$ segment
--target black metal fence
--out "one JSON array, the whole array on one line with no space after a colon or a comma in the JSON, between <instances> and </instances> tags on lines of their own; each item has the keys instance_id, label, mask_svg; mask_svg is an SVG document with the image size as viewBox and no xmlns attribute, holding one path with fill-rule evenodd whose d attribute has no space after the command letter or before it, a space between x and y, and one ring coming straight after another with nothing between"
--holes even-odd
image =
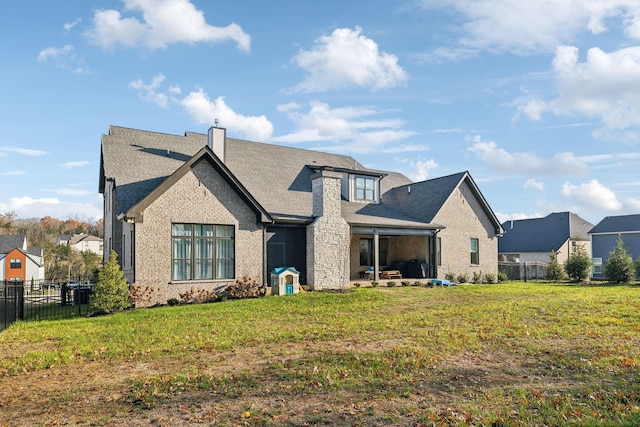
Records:
<instances>
[{"instance_id":1,"label":"black metal fence","mask_svg":"<svg viewBox=\"0 0 640 427\"><path fill-rule=\"evenodd\" d=\"M516 263L510 263L498 262L498 271L506 274L509 280L521 280L525 281L532 280L542 280L546 279L549 263L536 262Z\"/></svg>"},{"instance_id":2,"label":"black metal fence","mask_svg":"<svg viewBox=\"0 0 640 427\"><path fill-rule=\"evenodd\" d=\"M59 284L54 284L43 282L0 281L0 330L4 329L17 320L47 320L58 319L76 316L84 316L89 314L89 297L93 290L95 285L78 281L66 282Z\"/></svg>"}]
</instances>

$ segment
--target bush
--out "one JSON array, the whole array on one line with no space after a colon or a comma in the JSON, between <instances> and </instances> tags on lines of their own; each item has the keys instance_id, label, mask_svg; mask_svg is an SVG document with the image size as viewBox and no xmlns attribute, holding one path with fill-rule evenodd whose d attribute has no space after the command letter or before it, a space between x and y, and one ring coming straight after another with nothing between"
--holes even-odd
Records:
<instances>
[{"instance_id":1,"label":"bush","mask_svg":"<svg viewBox=\"0 0 640 427\"><path fill-rule=\"evenodd\" d=\"M372 287L376 288L377 287L379 286L379 282L377 281L372 281L371 283Z\"/></svg>"},{"instance_id":2,"label":"bush","mask_svg":"<svg viewBox=\"0 0 640 427\"><path fill-rule=\"evenodd\" d=\"M454 273L450 272L446 273L445 274L445 279L450 281L454 281L455 276Z\"/></svg>"},{"instance_id":3,"label":"bush","mask_svg":"<svg viewBox=\"0 0 640 427\"><path fill-rule=\"evenodd\" d=\"M634 264L636 276L636 279L640 279L640 254L636 260L635 260Z\"/></svg>"},{"instance_id":4,"label":"bush","mask_svg":"<svg viewBox=\"0 0 640 427\"><path fill-rule=\"evenodd\" d=\"M357 282L355 282L354 285L355 288L359 288L361 287L361 283Z\"/></svg>"},{"instance_id":5,"label":"bush","mask_svg":"<svg viewBox=\"0 0 640 427\"><path fill-rule=\"evenodd\" d=\"M238 299L247 298L253 298L257 297L264 296L266 290L263 286L253 279L245 275L242 279L237 279L234 284L227 286L226 292L230 298Z\"/></svg>"},{"instance_id":6,"label":"bush","mask_svg":"<svg viewBox=\"0 0 640 427\"><path fill-rule=\"evenodd\" d=\"M149 286L144 287L134 284L129 287L128 298L131 303L134 307L144 307L149 306L154 298L154 294L159 291L159 288L156 288Z\"/></svg>"},{"instance_id":7,"label":"bush","mask_svg":"<svg viewBox=\"0 0 640 427\"><path fill-rule=\"evenodd\" d=\"M401 285L405 287L410 286L411 286L411 282L409 281L403 280L405 281L401 281Z\"/></svg>"},{"instance_id":8,"label":"bush","mask_svg":"<svg viewBox=\"0 0 640 427\"><path fill-rule=\"evenodd\" d=\"M396 282L394 281L389 281L388 283L387 281L387 286L390 287L394 287L396 286Z\"/></svg>"},{"instance_id":9,"label":"bush","mask_svg":"<svg viewBox=\"0 0 640 427\"><path fill-rule=\"evenodd\" d=\"M193 287L191 289L183 293L179 294L180 298L187 304L199 304L211 302L215 302L217 300L218 296L216 292L212 290L204 289L197 289Z\"/></svg>"},{"instance_id":10,"label":"bush","mask_svg":"<svg viewBox=\"0 0 640 427\"><path fill-rule=\"evenodd\" d=\"M95 312L104 313L110 313L126 309L131 307L129 300L129 287L123 276L123 273L117 261L117 253L112 249L109 260L98 274L98 280L94 291L90 296L90 309Z\"/></svg>"},{"instance_id":11,"label":"bush","mask_svg":"<svg viewBox=\"0 0 640 427\"><path fill-rule=\"evenodd\" d=\"M547 270L546 279L550 281L555 282L559 281L563 279L565 275L563 268L557 261L557 255L555 251L551 251L550 256L550 262L549 266Z\"/></svg>"},{"instance_id":12,"label":"bush","mask_svg":"<svg viewBox=\"0 0 640 427\"><path fill-rule=\"evenodd\" d=\"M492 273L485 273L483 277L483 282L488 284L492 284L496 283L496 275Z\"/></svg>"},{"instance_id":13,"label":"bush","mask_svg":"<svg viewBox=\"0 0 640 427\"><path fill-rule=\"evenodd\" d=\"M635 267L632 258L624 244L624 242L620 236L618 236L616 247L611 251L608 258L603 267L605 277L611 282L618 283L627 283L633 279L635 275L634 270Z\"/></svg>"},{"instance_id":14,"label":"bush","mask_svg":"<svg viewBox=\"0 0 640 427\"><path fill-rule=\"evenodd\" d=\"M466 274L461 274L457 276L457 283L467 283L469 280L469 276L465 273Z\"/></svg>"},{"instance_id":15,"label":"bush","mask_svg":"<svg viewBox=\"0 0 640 427\"><path fill-rule=\"evenodd\" d=\"M482 272L474 272L473 274L472 283L477 284L481 284L482 282Z\"/></svg>"},{"instance_id":16,"label":"bush","mask_svg":"<svg viewBox=\"0 0 640 427\"><path fill-rule=\"evenodd\" d=\"M564 263L564 270L571 280L576 281L586 280L589 276L590 271L592 264L590 256L582 246L577 246L575 250Z\"/></svg>"},{"instance_id":17,"label":"bush","mask_svg":"<svg viewBox=\"0 0 640 427\"><path fill-rule=\"evenodd\" d=\"M176 298L170 298L167 302L168 305L171 306L179 305L180 303L180 301Z\"/></svg>"},{"instance_id":18,"label":"bush","mask_svg":"<svg viewBox=\"0 0 640 427\"><path fill-rule=\"evenodd\" d=\"M506 282L509 280L507 274L504 272L498 272L498 281L499 283Z\"/></svg>"}]
</instances>

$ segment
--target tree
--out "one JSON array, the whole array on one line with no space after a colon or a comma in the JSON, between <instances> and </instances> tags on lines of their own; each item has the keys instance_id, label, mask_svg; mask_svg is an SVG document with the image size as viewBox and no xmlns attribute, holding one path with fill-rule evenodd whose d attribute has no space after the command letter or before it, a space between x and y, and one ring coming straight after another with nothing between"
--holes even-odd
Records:
<instances>
[{"instance_id":1,"label":"tree","mask_svg":"<svg viewBox=\"0 0 640 427\"><path fill-rule=\"evenodd\" d=\"M640 279L640 254L635 261L634 266L635 267L636 279Z\"/></svg>"},{"instance_id":2,"label":"tree","mask_svg":"<svg viewBox=\"0 0 640 427\"><path fill-rule=\"evenodd\" d=\"M123 310L132 306L128 299L128 285L123 276L123 273L117 261L117 256L116 251L112 250L108 261L99 273L95 291L90 297L90 307L93 311L107 313Z\"/></svg>"},{"instance_id":3,"label":"tree","mask_svg":"<svg viewBox=\"0 0 640 427\"><path fill-rule=\"evenodd\" d=\"M567 259L564 264L564 269L570 279L577 282L579 281L586 280L589 276L590 271L592 264L591 258L582 245L577 245L575 250Z\"/></svg>"},{"instance_id":4,"label":"tree","mask_svg":"<svg viewBox=\"0 0 640 427\"><path fill-rule=\"evenodd\" d=\"M607 260L604 265L604 274L609 282L620 283L626 283L634 278L634 271L635 267L632 258L624 244L623 238L619 235L617 241L616 247L611 251Z\"/></svg>"},{"instance_id":5,"label":"tree","mask_svg":"<svg viewBox=\"0 0 640 427\"><path fill-rule=\"evenodd\" d=\"M550 281L556 282L562 280L565 276L564 270L562 266L558 263L557 259L557 255L555 251L551 251L550 256L550 262L549 266L547 270L546 279Z\"/></svg>"}]
</instances>

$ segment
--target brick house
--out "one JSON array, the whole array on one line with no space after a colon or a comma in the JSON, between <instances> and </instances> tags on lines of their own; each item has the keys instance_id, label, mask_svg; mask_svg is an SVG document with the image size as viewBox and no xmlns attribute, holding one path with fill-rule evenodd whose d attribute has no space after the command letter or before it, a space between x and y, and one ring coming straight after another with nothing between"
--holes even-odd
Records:
<instances>
[{"instance_id":1,"label":"brick house","mask_svg":"<svg viewBox=\"0 0 640 427\"><path fill-rule=\"evenodd\" d=\"M406 277L442 277L446 273L497 273L497 237L503 232L499 222L468 172L415 183L400 173L368 169L349 156L227 138L225 129L212 127L207 134L187 132L182 136L111 126L107 135L102 135L99 190L104 196L104 259L115 249L126 277L131 283L160 287L158 302L163 302L190 288L221 288L246 275L264 284L275 267L293 267L300 272L300 281L312 290L342 289L372 270L374 278L385 268L402 269Z\"/></svg>"}]
</instances>

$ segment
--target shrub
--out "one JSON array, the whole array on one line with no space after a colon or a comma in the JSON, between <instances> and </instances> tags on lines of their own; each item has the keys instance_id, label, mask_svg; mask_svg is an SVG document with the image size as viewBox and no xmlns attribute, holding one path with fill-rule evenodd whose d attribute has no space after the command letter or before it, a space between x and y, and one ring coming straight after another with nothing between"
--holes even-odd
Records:
<instances>
[{"instance_id":1,"label":"shrub","mask_svg":"<svg viewBox=\"0 0 640 427\"><path fill-rule=\"evenodd\" d=\"M485 273L483 277L483 282L488 284L492 284L496 283L496 275L492 273Z\"/></svg>"},{"instance_id":2,"label":"shrub","mask_svg":"<svg viewBox=\"0 0 640 427\"><path fill-rule=\"evenodd\" d=\"M354 286L355 288L359 288L361 287L361 283L357 282L355 284L354 282Z\"/></svg>"},{"instance_id":3,"label":"shrub","mask_svg":"<svg viewBox=\"0 0 640 427\"><path fill-rule=\"evenodd\" d=\"M403 280L402 282L401 280L401 285L405 287L407 286L411 286L411 282L409 281ZM640 261L640 258L639 259Z\"/></svg>"},{"instance_id":4,"label":"shrub","mask_svg":"<svg viewBox=\"0 0 640 427\"><path fill-rule=\"evenodd\" d=\"M627 249L624 245L624 242L620 236L618 236L616 247L611 251L608 258L603 267L604 275L610 282L619 283L627 283L634 278L634 265L633 260Z\"/></svg>"},{"instance_id":5,"label":"shrub","mask_svg":"<svg viewBox=\"0 0 640 427\"><path fill-rule=\"evenodd\" d=\"M564 278L564 271L562 266L558 263L557 259L557 255L555 251L551 251L550 256L550 263L547 270L546 279L550 281L556 282Z\"/></svg>"},{"instance_id":6,"label":"shrub","mask_svg":"<svg viewBox=\"0 0 640 427\"><path fill-rule=\"evenodd\" d=\"M387 286L390 287L394 287L396 286L396 282L394 281L389 281L388 283L387 281Z\"/></svg>"},{"instance_id":7,"label":"shrub","mask_svg":"<svg viewBox=\"0 0 640 427\"><path fill-rule=\"evenodd\" d=\"M504 272L498 272L498 282L500 283L505 282L509 280L507 274Z\"/></svg>"},{"instance_id":8,"label":"shrub","mask_svg":"<svg viewBox=\"0 0 640 427\"><path fill-rule=\"evenodd\" d=\"M180 303L178 299L176 298L170 298L167 302L168 305L171 306L179 305Z\"/></svg>"},{"instance_id":9,"label":"shrub","mask_svg":"<svg viewBox=\"0 0 640 427\"><path fill-rule=\"evenodd\" d=\"M149 286L144 287L134 284L129 287L128 298L131 304L135 307L142 307L149 306L154 298L154 294L159 291L159 288L156 288Z\"/></svg>"},{"instance_id":10,"label":"shrub","mask_svg":"<svg viewBox=\"0 0 640 427\"><path fill-rule=\"evenodd\" d=\"M109 260L98 274L98 280L94 292L90 296L90 309L95 312L110 313L126 309L130 307L129 296L129 287L123 276L123 273L117 261L117 253L112 249Z\"/></svg>"},{"instance_id":11,"label":"shrub","mask_svg":"<svg viewBox=\"0 0 640 427\"><path fill-rule=\"evenodd\" d=\"M640 279L640 254L636 260L635 260L634 264L636 276L636 279Z\"/></svg>"},{"instance_id":12,"label":"shrub","mask_svg":"<svg viewBox=\"0 0 640 427\"><path fill-rule=\"evenodd\" d=\"M238 299L247 298L252 298L264 296L266 290L263 286L253 279L245 275L242 279L236 279L235 283L227 287L226 292L230 298Z\"/></svg>"},{"instance_id":13,"label":"shrub","mask_svg":"<svg viewBox=\"0 0 640 427\"><path fill-rule=\"evenodd\" d=\"M372 286L373 287L375 288L379 286L379 282L377 281L373 281L371 282Z\"/></svg>"},{"instance_id":14,"label":"shrub","mask_svg":"<svg viewBox=\"0 0 640 427\"><path fill-rule=\"evenodd\" d=\"M482 272L473 272L473 274L472 283L477 284L481 284L482 282Z\"/></svg>"},{"instance_id":15,"label":"shrub","mask_svg":"<svg viewBox=\"0 0 640 427\"><path fill-rule=\"evenodd\" d=\"M564 263L564 270L571 280L575 281L579 281L587 279L589 275L592 263L589 255L586 251L583 246L577 246L575 250Z\"/></svg>"},{"instance_id":16,"label":"shrub","mask_svg":"<svg viewBox=\"0 0 640 427\"><path fill-rule=\"evenodd\" d=\"M464 273L465 274L459 274L456 279L457 281L457 283L466 283L469 281L469 277L468 274Z\"/></svg>"},{"instance_id":17,"label":"shrub","mask_svg":"<svg viewBox=\"0 0 640 427\"><path fill-rule=\"evenodd\" d=\"M454 281L455 275L451 272L447 272L449 273L445 273L445 279L450 281Z\"/></svg>"},{"instance_id":18,"label":"shrub","mask_svg":"<svg viewBox=\"0 0 640 427\"><path fill-rule=\"evenodd\" d=\"M204 289L197 289L193 287L191 289L183 293L179 294L180 298L187 304L200 304L210 302L214 302L217 300L218 296L216 292L212 290Z\"/></svg>"}]
</instances>

